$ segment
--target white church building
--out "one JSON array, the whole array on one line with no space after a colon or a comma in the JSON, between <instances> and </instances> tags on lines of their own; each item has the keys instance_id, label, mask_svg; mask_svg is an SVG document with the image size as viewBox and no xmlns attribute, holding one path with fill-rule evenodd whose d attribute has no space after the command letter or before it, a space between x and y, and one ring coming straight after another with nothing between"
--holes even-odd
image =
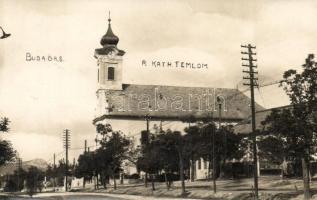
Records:
<instances>
[{"instance_id":1,"label":"white church building","mask_svg":"<svg viewBox=\"0 0 317 200\"><path fill-rule=\"evenodd\" d=\"M104 124L108 123L111 124L114 130L120 130L128 136L134 137L136 143L139 143L141 130L146 130L146 125L145 116L151 117L150 126L152 130L153 125L161 126L165 129L183 131L188 124L181 121L193 115L197 120L213 117L217 120L219 111L216 100L218 97L223 101L222 112L222 123L230 123L235 124L247 118L250 113L249 103L250 99L244 94L237 89L231 88L195 87L186 86L182 87L163 85L139 85L126 83L122 77L123 73L123 60L126 52L118 48L119 39L113 32L111 26L110 18L107 31L100 41L101 47L94 50L94 56L97 60L97 67L98 74L96 95L97 99L96 115L93 121L95 125L100 123ZM209 164L201 159L200 161L196 161L196 179L205 179L208 175L208 168ZM256 104L256 110L262 110L263 108ZM126 173L135 173L130 171Z\"/></svg>"}]
</instances>

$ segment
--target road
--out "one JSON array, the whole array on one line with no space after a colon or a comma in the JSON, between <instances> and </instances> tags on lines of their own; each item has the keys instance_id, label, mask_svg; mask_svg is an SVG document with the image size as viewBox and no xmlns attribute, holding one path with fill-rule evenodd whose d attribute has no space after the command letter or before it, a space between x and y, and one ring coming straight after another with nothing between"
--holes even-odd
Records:
<instances>
[{"instance_id":1,"label":"road","mask_svg":"<svg viewBox=\"0 0 317 200\"><path fill-rule=\"evenodd\" d=\"M124 198L121 198L113 197L102 195L88 195L90 194L84 195L79 195L73 194L75 195L66 195L48 196L50 195L44 196L36 196L32 198L30 197L24 196L20 197L4 196L0 196L0 200L26 200L30 199L35 200L128 200Z\"/></svg>"},{"instance_id":2,"label":"road","mask_svg":"<svg viewBox=\"0 0 317 200\"><path fill-rule=\"evenodd\" d=\"M163 200L180 200L180 198L164 198L160 197L142 196L118 194L114 194L94 193L88 193L72 192L69 192L65 193L39 193L37 194L32 198L26 195L18 196L7 196L3 193L0 193L0 200L140 200L138 199L147 200L154 200L158 199ZM198 200L196 199L189 199L189 198L186 200Z\"/></svg>"}]
</instances>

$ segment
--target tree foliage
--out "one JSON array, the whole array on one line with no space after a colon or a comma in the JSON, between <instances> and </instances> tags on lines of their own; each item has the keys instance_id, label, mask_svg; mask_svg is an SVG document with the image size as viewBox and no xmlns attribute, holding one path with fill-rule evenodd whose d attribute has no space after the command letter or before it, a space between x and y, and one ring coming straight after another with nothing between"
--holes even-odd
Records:
<instances>
[{"instance_id":1,"label":"tree foliage","mask_svg":"<svg viewBox=\"0 0 317 200\"><path fill-rule=\"evenodd\" d=\"M247 142L243 141L243 137L238 135L233 132L232 126L221 126L219 129L213 122L207 122L184 129L187 134L184 135L186 144L185 147L188 156L196 160L201 158L212 163L213 157L213 139L212 134L215 133L215 156L216 164L215 169L218 175L221 163L224 163L224 160L238 159L242 158L245 152L247 147Z\"/></svg>"},{"instance_id":2,"label":"tree foliage","mask_svg":"<svg viewBox=\"0 0 317 200\"><path fill-rule=\"evenodd\" d=\"M284 158L288 160L299 161L304 157L307 161L315 151L316 141L316 129L317 117L316 113L317 105L317 67L312 54L310 54L306 60L306 61L301 72L292 69L288 70L284 73L281 85L290 99L291 105L288 107L281 109L274 109L268 117L262 122L265 127L264 136L262 136L259 145L262 154L268 158L280 163ZM279 147L280 151L275 147Z\"/></svg>"},{"instance_id":3,"label":"tree foliage","mask_svg":"<svg viewBox=\"0 0 317 200\"><path fill-rule=\"evenodd\" d=\"M26 185L27 193L32 197L36 192L41 191L43 187L44 173L36 167L33 166L29 168L27 173L26 174Z\"/></svg>"},{"instance_id":4,"label":"tree foliage","mask_svg":"<svg viewBox=\"0 0 317 200\"><path fill-rule=\"evenodd\" d=\"M8 178L4 188L4 191L8 192L12 192L21 191L24 187L24 183L23 185L25 178L26 180L26 176L27 172L22 168L20 168L16 170L15 169L13 174L8 176Z\"/></svg>"},{"instance_id":5,"label":"tree foliage","mask_svg":"<svg viewBox=\"0 0 317 200\"><path fill-rule=\"evenodd\" d=\"M197 123L185 128L184 133L168 130L164 131L162 130L146 137L146 131L142 131L141 141L142 145L142 150L137 163L138 168L143 171L152 174L158 174L162 172L170 174L177 173L180 175L181 180L186 178L184 175L184 171L189 169L190 164L201 158L210 161L212 160L212 133L215 132L215 141L216 159L219 164L226 151L226 158L229 160L234 158L239 159L244 155L247 145L243 140L243 138L235 134L231 126L221 127L220 129L216 127L214 123L206 122L201 123ZM224 145L224 136L226 135L226 145ZM168 183L167 186L169 190Z\"/></svg>"},{"instance_id":6,"label":"tree foliage","mask_svg":"<svg viewBox=\"0 0 317 200\"><path fill-rule=\"evenodd\" d=\"M16 151L13 148L10 142L6 140L0 140L0 166L6 163L6 162L13 161L16 155Z\"/></svg>"},{"instance_id":7,"label":"tree foliage","mask_svg":"<svg viewBox=\"0 0 317 200\"><path fill-rule=\"evenodd\" d=\"M85 185L86 180L91 180L94 174L94 171L96 171L96 168L94 152L84 152L83 154L79 155L77 163L75 170L75 176L79 178L83 177L84 179L84 187Z\"/></svg>"},{"instance_id":8,"label":"tree foliage","mask_svg":"<svg viewBox=\"0 0 317 200\"><path fill-rule=\"evenodd\" d=\"M0 166L6 164L4 163L12 161L14 160L16 155L16 151L13 148L10 142L9 141L0 139ZM8 118L5 117L0 119L0 131L4 132L8 132L9 130L9 124L10 122Z\"/></svg>"},{"instance_id":9,"label":"tree foliage","mask_svg":"<svg viewBox=\"0 0 317 200\"><path fill-rule=\"evenodd\" d=\"M314 60L314 55L310 54L306 59L304 65L303 63L301 73L293 69L285 71L280 85L289 97L291 105L288 109L274 110L272 112L266 119L263 124L268 126L266 132L272 136L262 138L265 144L270 140L274 140L282 150L277 152L273 149L277 147L269 146L272 148L265 148L262 144L262 150L267 155L272 155L275 153L279 153L280 156L274 158L277 159L283 157L289 160L294 160L302 163L304 190L304 195L305 199L310 198L309 189L309 176L311 155L316 152L315 145L316 147L317 119L316 115L317 107L317 66Z\"/></svg>"},{"instance_id":10,"label":"tree foliage","mask_svg":"<svg viewBox=\"0 0 317 200\"><path fill-rule=\"evenodd\" d=\"M189 163L189 155L185 149L186 141L183 135L178 131L174 131L168 130L165 132L161 132L163 133L159 134L157 139L159 142L158 144L160 145L162 150L165 154L165 158L169 156L169 157L173 157L174 159L178 161L179 171L180 178L182 191L182 195L185 195L186 191L185 186L185 177L184 172L186 165L186 163ZM173 163L172 161L170 164Z\"/></svg>"},{"instance_id":11,"label":"tree foliage","mask_svg":"<svg viewBox=\"0 0 317 200\"><path fill-rule=\"evenodd\" d=\"M4 132L8 132L9 130L9 125L10 121L9 120L7 117L4 117L0 119L0 131Z\"/></svg>"},{"instance_id":12,"label":"tree foliage","mask_svg":"<svg viewBox=\"0 0 317 200\"><path fill-rule=\"evenodd\" d=\"M102 184L106 187L106 183L109 181L109 177L115 178L122 170L122 166L124 161L129 159L132 154L131 147L132 141L128 138L120 131L113 131L110 124L102 125L104 124L97 124L97 133L101 134L103 138L99 141L100 147L96 151L92 152L86 152L80 155L78 159L78 164L76 167L76 177L82 177L91 178L92 176L96 176L100 175ZM115 186L116 188L116 184L114 181Z\"/></svg>"}]
</instances>

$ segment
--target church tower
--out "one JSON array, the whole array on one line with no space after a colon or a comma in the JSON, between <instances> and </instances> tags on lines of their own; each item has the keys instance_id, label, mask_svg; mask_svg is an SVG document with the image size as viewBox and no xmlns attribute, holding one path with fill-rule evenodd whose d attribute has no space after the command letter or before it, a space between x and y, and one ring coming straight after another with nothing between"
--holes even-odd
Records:
<instances>
[{"instance_id":1,"label":"church tower","mask_svg":"<svg viewBox=\"0 0 317 200\"><path fill-rule=\"evenodd\" d=\"M97 99L98 99L97 112L96 114L100 116L108 113L110 109L106 102L108 102L106 98L107 94L110 90L122 90L122 58L125 53L124 51L117 48L117 45L120 39L112 32L110 14L109 12L108 29L105 35L101 39L100 43L102 46L102 48L95 49L95 53L94 56L97 60L98 70L98 78Z\"/></svg>"}]
</instances>

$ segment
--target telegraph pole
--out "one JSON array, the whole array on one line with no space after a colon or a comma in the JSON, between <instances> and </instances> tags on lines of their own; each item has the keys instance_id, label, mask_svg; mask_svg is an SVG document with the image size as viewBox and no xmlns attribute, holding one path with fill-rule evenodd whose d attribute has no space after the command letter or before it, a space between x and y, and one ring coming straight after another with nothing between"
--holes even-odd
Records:
<instances>
[{"instance_id":1,"label":"telegraph pole","mask_svg":"<svg viewBox=\"0 0 317 200\"><path fill-rule=\"evenodd\" d=\"M66 155L65 161L66 159L65 165L66 163L65 178L65 191L68 191L68 186L67 188L68 181L67 183L68 175L68 151L70 147L70 132L67 128L66 130L65 128L63 137L64 141L64 146L66 154L65 157Z\"/></svg>"},{"instance_id":2,"label":"telegraph pole","mask_svg":"<svg viewBox=\"0 0 317 200\"><path fill-rule=\"evenodd\" d=\"M85 149L84 151L86 154L87 150L87 140L85 140L84 149Z\"/></svg>"},{"instance_id":3,"label":"telegraph pole","mask_svg":"<svg viewBox=\"0 0 317 200\"><path fill-rule=\"evenodd\" d=\"M18 161L17 164L17 174L18 172L17 177L17 187L19 191L20 189L19 190L20 186L20 174L22 166L22 160L23 159L19 158L16 160Z\"/></svg>"},{"instance_id":4,"label":"telegraph pole","mask_svg":"<svg viewBox=\"0 0 317 200\"><path fill-rule=\"evenodd\" d=\"M147 136L146 142L147 143L143 144L147 146L149 141L149 127L150 117L147 113L147 115L145 115L146 125L146 138ZM148 185L148 174L149 173L145 172L145 187L149 186Z\"/></svg>"},{"instance_id":5,"label":"telegraph pole","mask_svg":"<svg viewBox=\"0 0 317 200\"><path fill-rule=\"evenodd\" d=\"M53 166L55 170L56 164L55 166L56 159L55 152L53 155Z\"/></svg>"},{"instance_id":6,"label":"telegraph pole","mask_svg":"<svg viewBox=\"0 0 317 200\"><path fill-rule=\"evenodd\" d=\"M216 170L216 160L215 155L216 157L215 150L215 135L216 129L214 125L212 125L212 153L213 161L212 159L213 165L212 163L213 170L212 174L213 182L213 188L215 194L216 192L216 172L215 174Z\"/></svg>"},{"instance_id":7,"label":"telegraph pole","mask_svg":"<svg viewBox=\"0 0 317 200\"><path fill-rule=\"evenodd\" d=\"M222 157L222 163L220 167L220 177L224 177L225 175L225 163L227 155L227 144L226 146L227 136L225 131L223 136L224 148L224 155ZM223 103L223 98L222 98L219 96L217 96L218 110L219 108L218 113L218 118L219 116L218 123L219 133L221 133L221 128L222 112L222 105L224 102Z\"/></svg>"},{"instance_id":8,"label":"telegraph pole","mask_svg":"<svg viewBox=\"0 0 317 200\"><path fill-rule=\"evenodd\" d=\"M252 57L256 55L256 53L252 51L256 49L256 47L250 44L246 45L241 45L241 49L242 48L248 51L246 52L242 51L241 54L247 56L247 58L243 57L241 61L248 61L248 64L243 64L241 65L248 68L248 70L243 70L243 73L247 73L247 77L243 77L243 79L248 80L248 83L244 83L244 85L250 86L251 100L252 128L253 149L253 155L254 175L254 189L255 199L258 199L258 176L257 157L257 153L256 136L255 115L255 108L254 91L254 87L258 86L257 81L259 79L254 76L259 73L253 69L258 67L252 63L258 61Z\"/></svg>"},{"instance_id":9,"label":"telegraph pole","mask_svg":"<svg viewBox=\"0 0 317 200\"><path fill-rule=\"evenodd\" d=\"M54 193L55 191L55 186L56 188L55 182L55 180L56 176L55 178L56 174L56 162L55 164L56 160L56 156L54 152L53 157L53 181Z\"/></svg>"},{"instance_id":10,"label":"telegraph pole","mask_svg":"<svg viewBox=\"0 0 317 200\"><path fill-rule=\"evenodd\" d=\"M20 172L19 174L20 170L20 158L17 158L17 173L18 171L17 180L17 187L19 191L19 184L20 186L19 181Z\"/></svg>"}]
</instances>

